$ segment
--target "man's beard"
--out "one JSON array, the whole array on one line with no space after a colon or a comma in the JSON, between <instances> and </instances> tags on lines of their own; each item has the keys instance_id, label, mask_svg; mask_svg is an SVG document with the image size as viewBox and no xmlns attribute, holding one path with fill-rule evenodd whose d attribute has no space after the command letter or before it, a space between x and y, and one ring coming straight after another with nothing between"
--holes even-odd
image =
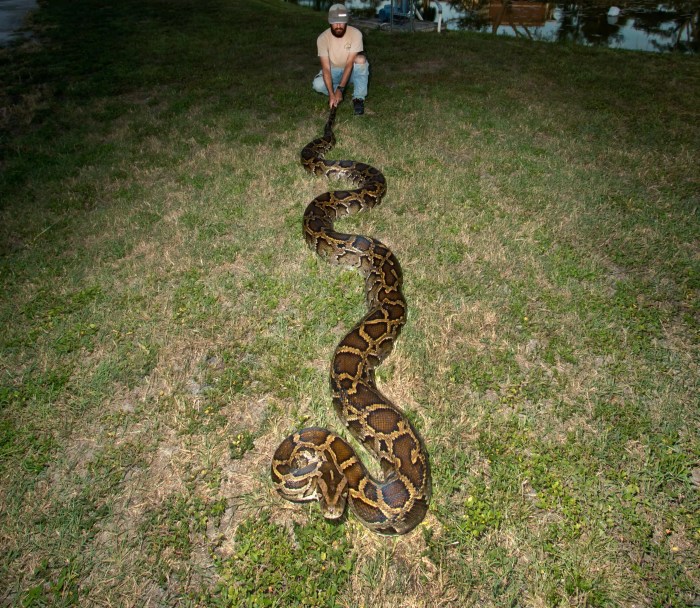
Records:
<instances>
[{"instance_id":1,"label":"man's beard","mask_svg":"<svg viewBox=\"0 0 700 608\"><path fill-rule=\"evenodd\" d=\"M331 27L331 31L333 35L334 36L338 38L342 38L344 35L346 31L347 27L345 24L341 30L336 30L335 28Z\"/></svg>"}]
</instances>

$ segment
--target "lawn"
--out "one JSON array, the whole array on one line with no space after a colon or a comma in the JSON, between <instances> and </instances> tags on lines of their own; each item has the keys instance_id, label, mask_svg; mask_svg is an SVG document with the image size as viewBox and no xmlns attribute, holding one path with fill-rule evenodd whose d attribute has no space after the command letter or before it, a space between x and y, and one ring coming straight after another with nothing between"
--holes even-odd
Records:
<instances>
[{"instance_id":1,"label":"lawn","mask_svg":"<svg viewBox=\"0 0 700 608\"><path fill-rule=\"evenodd\" d=\"M296 506L277 497L269 477L270 457L283 437L304 425L342 429L331 407L327 372L334 346L364 312L361 280L356 273L327 265L306 248L300 229L305 205L330 185L302 171L298 151L323 131L328 105L310 89L316 71L315 38L326 25L325 15L276 0L46 0L32 19L38 39L0 52L0 560L0 604L11 606L137 606L550 607L680 607L700 604L700 221L700 58L553 45L477 34L364 34L372 71L366 116L353 117L351 103L340 106L333 157L365 161L383 170L389 189L380 207L342 222L342 229L375 236L391 246L403 268L410 318L392 354L377 371L378 384L415 422L430 452L434 495L428 517L413 533L397 539L373 535L351 516L336 525L324 521L317 506Z\"/></svg>"}]
</instances>

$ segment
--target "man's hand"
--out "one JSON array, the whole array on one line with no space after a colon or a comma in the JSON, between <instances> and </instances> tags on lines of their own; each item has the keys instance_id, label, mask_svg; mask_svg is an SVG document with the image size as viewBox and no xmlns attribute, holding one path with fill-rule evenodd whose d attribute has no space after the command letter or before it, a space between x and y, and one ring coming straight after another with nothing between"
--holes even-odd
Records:
<instances>
[{"instance_id":1,"label":"man's hand","mask_svg":"<svg viewBox=\"0 0 700 608\"><path fill-rule=\"evenodd\" d=\"M343 95L342 91L338 88L329 96L329 104L331 108L338 106L343 100Z\"/></svg>"}]
</instances>

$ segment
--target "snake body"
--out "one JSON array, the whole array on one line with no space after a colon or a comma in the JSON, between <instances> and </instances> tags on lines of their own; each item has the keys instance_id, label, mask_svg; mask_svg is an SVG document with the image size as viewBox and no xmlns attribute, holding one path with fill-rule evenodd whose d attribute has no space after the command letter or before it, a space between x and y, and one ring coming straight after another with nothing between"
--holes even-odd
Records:
<instances>
[{"instance_id":1,"label":"snake body","mask_svg":"<svg viewBox=\"0 0 700 608\"><path fill-rule=\"evenodd\" d=\"M350 179L357 189L326 192L309 203L304 214L303 230L306 243L329 263L357 268L365 278L365 295L368 312L338 344L332 359L330 378L333 405L338 415L350 431L380 462L384 479L373 478L348 442L333 432L320 428L305 428L287 437L276 450L271 467L272 480L277 490L285 499L295 502L318 500L324 517L336 520L343 515L347 502L357 518L370 529L381 534L405 534L423 520L429 505L431 483L428 456L420 436L404 413L377 389L373 371L389 354L406 320L406 302L401 292L402 274L398 260L388 247L375 239L360 235L343 234L334 230L334 220L377 206L386 191L386 180L380 171L367 164L349 160L327 160L323 157L336 144L333 130L336 108L332 108L322 137L313 140L302 149L301 162L311 174Z\"/></svg>"}]
</instances>

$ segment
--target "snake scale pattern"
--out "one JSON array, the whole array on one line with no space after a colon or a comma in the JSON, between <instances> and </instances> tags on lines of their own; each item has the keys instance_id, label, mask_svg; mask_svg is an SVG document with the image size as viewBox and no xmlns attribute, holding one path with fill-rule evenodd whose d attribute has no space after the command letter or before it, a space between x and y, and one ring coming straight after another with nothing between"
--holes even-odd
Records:
<instances>
[{"instance_id":1,"label":"snake scale pattern","mask_svg":"<svg viewBox=\"0 0 700 608\"><path fill-rule=\"evenodd\" d=\"M295 502L318 500L325 518L341 519L348 502L352 512L369 529L381 534L406 534L423 520L430 500L431 484L428 456L420 436L403 412L376 388L374 371L390 352L406 320L407 306L401 291L402 273L397 259L387 246L375 239L360 235L343 234L334 230L334 220L378 205L386 191L386 180L380 171L367 164L349 160L325 160L325 155L335 144L333 128L337 108L332 108L322 137L309 142L301 151L301 161L307 171L315 175L350 179L357 189L327 192L317 197L307 206L303 221L304 236L308 245L330 263L358 269L365 279L365 294L368 312L337 346L332 360L330 378L333 405L338 415L350 431L380 462L383 480L372 477L349 443L333 432L320 428L305 428L287 437L276 450L271 467L272 480L277 490L285 499Z\"/></svg>"}]
</instances>

